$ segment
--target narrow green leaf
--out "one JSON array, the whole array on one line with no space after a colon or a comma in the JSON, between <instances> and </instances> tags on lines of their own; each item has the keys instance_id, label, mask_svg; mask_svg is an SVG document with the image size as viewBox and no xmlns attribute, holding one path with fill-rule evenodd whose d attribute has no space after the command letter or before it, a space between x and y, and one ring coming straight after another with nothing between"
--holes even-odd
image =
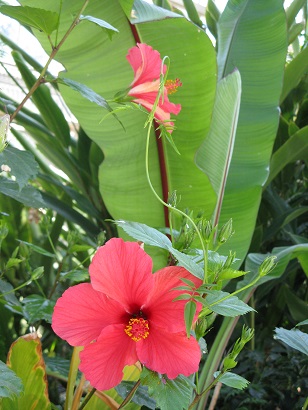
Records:
<instances>
[{"instance_id":1,"label":"narrow green leaf","mask_svg":"<svg viewBox=\"0 0 308 410\"><path fill-rule=\"evenodd\" d=\"M36 405L35 409L46 410L51 410L51 405L48 396L47 382L45 366L42 355L42 349L40 340L35 332L21 337L12 344L8 356L7 364L9 368L11 368L22 381L24 388L24 392L17 398L12 399L4 398L2 401L2 410L15 410L28 409L30 403L31 406Z\"/></svg>"},{"instance_id":2,"label":"narrow green leaf","mask_svg":"<svg viewBox=\"0 0 308 410\"><path fill-rule=\"evenodd\" d=\"M283 82L283 86L280 97L280 104L283 102L292 89L293 89L298 85L300 81L307 71L308 67L308 47L305 47L286 67Z\"/></svg>"},{"instance_id":3,"label":"narrow green leaf","mask_svg":"<svg viewBox=\"0 0 308 410\"><path fill-rule=\"evenodd\" d=\"M299 326L308 325L308 319L306 320L305 320L297 324L296 326Z\"/></svg>"},{"instance_id":4,"label":"narrow green leaf","mask_svg":"<svg viewBox=\"0 0 308 410\"><path fill-rule=\"evenodd\" d=\"M308 125L299 130L294 134L282 145L279 148L273 155L271 159L270 168L270 173L268 179L264 188L269 185L269 184L287 164L294 162L298 160L308 158Z\"/></svg>"},{"instance_id":5,"label":"narrow green leaf","mask_svg":"<svg viewBox=\"0 0 308 410\"><path fill-rule=\"evenodd\" d=\"M147 386L149 394L156 402L157 407L158 407L162 410L178 409L177 410L187 409L191 401L194 385L190 379L180 375L176 379L170 380L165 376L144 368L140 376L142 385Z\"/></svg>"},{"instance_id":6,"label":"narrow green leaf","mask_svg":"<svg viewBox=\"0 0 308 410\"><path fill-rule=\"evenodd\" d=\"M6 269L9 269L13 267L17 267L23 260L22 259L14 258L9 258L8 262L7 260L6 266L5 264Z\"/></svg>"},{"instance_id":7,"label":"narrow green leaf","mask_svg":"<svg viewBox=\"0 0 308 410\"><path fill-rule=\"evenodd\" d=\"M36 245L25 241L19 240L18 240L19 242L24 244L28 246L30 248L35 252L36 252L45 256L54 258L56 256L53 253L49 252L42 248Z\"/></svg>"},{"instance_id":8,"label":"narrow green leaf","mask_svg":"<svg viewBox=\"0 0 308 410\"><path fill-rule=\"evenodd\" d=\"M237 69L233 73L219 81L217 88L216 100L214 105L213 116L210 130L208 135L196 154L195 160L196 164L208 177L217 196L217 200L213 218L213 225L216 226L219 220L229 169L231 163L239 113L241 94L241 78Z\"/></svg>"},{"instance_id":9,"label":"narrow green leaf","mask_svg":"<svg viewBox=\"0 0 308 410\"><path fill-rule=\"evenodd\" d=\"M101 19L96 18L92 16L85 16L81 15L79 19L91 22L105 29L110 39L114 33L118 32L120 31L105 21Z\"/></svg>"},{"instance_id":10,"label":"narrow green leaf","mask_svg":"<svg viewBox=\"0 0 308 410\"><path fill-rule=\"evenodd\" d=\"M183 0L183 3L188 15L189 19L194 23L200 27L204 26L203 25L202 20L201 22L200 17L193 0Z\"/></svg>"},{"instance_id":11,"label":"narrow green leaf","mask_svg":"<svg viewBox=\"0 0 308 410\"><path fill-rule=\"evenodd\" d=\"M229 372L227 372L218 380L222 383L230 387L242 390L247 387L250 382L241 376L237 374ZM221 372L219 371L214 373L214 377L217 378L217 377Z\"/></svg>"},{"instance_id":12,"label":"narrow green leaf","mask_svg":"<svg viewBox=\"0 0 308 410\"><path fill-rule=\"evenodd\" d=\"M286 10L287 26L290 27L291 27L295 20L295 19L301 8L303 8L306 2L306 0L293 0L290 5Z\"/></svg>"},{"instance_id":13,"label":"narrow green leaf","mask_svg":"<svg viewBox=\"0 0 308 410\"><path fill-rule=\"evenodd\" d=\"M1 361L0 362L0 405L1 403L1 398L5 397L12 398L15 396L19 396L20 394L23 390L23 385L21 379L16 375L14 371L7 367L8 366Z\"/></svg>"},{"instance_id":14,"label":"narrow green leaf","mask_svg":"<svg viewBox=\"0 0 308 410\"><path fill-rule=\"evenodd\" d=\"M33 156L30 152L26 151L22 151L13 147L9 147L0 154L0 165L8 165L11 170L11 174L15 176L18 185L20 190L27 184L28 180L33 179L37 176L38 170L38 165Z\"/></svg>"},{"instance_id":15,"label":"narrow green leaf","mask_svg":"<svg viewBox=\"0 0 308 410\"><path fill-rule=\"evenodd\" d=\"M187 338L190 338L190 333L192 326L194 317L196 312L196 308L197 306L195 302L196 301L190 300L185 304L184 313L185 322Z\"/></svg>"},{"instance_id":16,"label":"narrow green leaf","mask_svg":"<svg viewBox=\"0 0 308 410\"><path fill-rule=\"evenodd\" d=\"M284 343L293 348L307 355L308 355L308 334L305 333L297 329L288 330L283 328L276 328L275 330L275 334L274 338L280 340Z\"/></svg>"},{"instance_id":17,"label":"narrow green leaf","mask_svg":"<svg viewBox=\"0 0 308 410\"><path fill-rule=\"evenodd\" d=\"M44 9L25 6L26 7L18 6L0 6L0 12L19 21L20 23L42 31L48 35L49 35L56 29L58 25L59 15L54 12L48 11Z\"/></svg>"},{"instance_id":18,"label":"narrow green leaf","mask_svg":"<svg viewBox=\"0 0 308 410\"><path fill-rule=\"evenodd\" d=\"M49 323L51 323L52 315L55 302L49 300L39 295L31 295L24 298L22 302L24 306L24 313L27 320L31 324L40 320L45 320Z\"/></svg>"}]
</instances>

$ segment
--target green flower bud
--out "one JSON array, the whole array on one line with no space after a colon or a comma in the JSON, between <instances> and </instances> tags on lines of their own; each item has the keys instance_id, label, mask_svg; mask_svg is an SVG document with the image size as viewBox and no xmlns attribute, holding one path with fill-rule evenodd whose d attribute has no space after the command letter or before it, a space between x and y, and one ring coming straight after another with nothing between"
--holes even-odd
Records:
<instances>
[{"instance_id":1,"label":"green flower bud","mask_svg":"<svg viewBox=\"0 0 308 410\"><path fill-rule=\"evenodd\" d=\"M219 232L218 238L218 242L221 244L225 243L233 234L232 227L232 217L231 219L223 225Z\"/></svg>"},{"instance_id":2,"label":"green flower bud","mask_svg":"<svg viewBox=\"0 0 308 410\"><path fill-rule=\"evenodd\" d=\"M259 268L259 275L262 277L266 275L273 270L276 265L275 259L276 261L276 256L269 256L264 260Z\"/></svg>"}]
</instances>

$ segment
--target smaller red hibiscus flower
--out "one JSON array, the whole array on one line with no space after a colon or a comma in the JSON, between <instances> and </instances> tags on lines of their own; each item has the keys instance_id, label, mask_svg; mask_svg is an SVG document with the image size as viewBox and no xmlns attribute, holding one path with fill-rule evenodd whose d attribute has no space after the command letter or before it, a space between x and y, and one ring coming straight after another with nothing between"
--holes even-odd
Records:
<instances>
[{"instance_id":1,"label":"smaller red hibiscus flower","mask_svg":"<svg viewBox=\"0 0 308 410\"><path fill-rule=\"evenodd\" d=\"M172 380L180 374L188 376L197 371L201 355L199 345L194 337L187 338L185 329L184 314L185 301L172 301L181 293L175 287L182 285L181 278L191 279L199 287L202 281L194 277L184 268L175 266L164 268L152 275L152 260L140 247L137 243L124 241L114 237L97 251L89 268L91 283L80 284L69 288L57 302L53 313L52 327L56 334L73 346L85 346L80 355L80 369L93 386L100 390L107 390L119 384L123 377L123 368L139 361L148 368L165 375ZM196 318L201 308L198 303Z\"/></svg>"},{"instance_id":2,"label":"smaller red hibiscus flower","mask_svg":"<svg viewBox=\"0 0 308 410\"><path fill-rule=\"evenodd\" d=\"M131 84L131 88L128 95L134 98L132 101L143 106L147 111L151 112L155 103L159 91L160 83L160 74L165 74L167 69L166 65L162 66L162 60L159 52L147 44L141 43L129 50L127 58L133 69L135 74L133 82ZM181 105L171 103L168 98L168 94L173 94L181 84L180 79L174 80L167 80L164 88L163 95L159 101L155 111L155 119L159 122L166 126L169 133L172 132L174 123L170 121L170 113L177 115L181 109Z\"/></svg>"}]
</instances>

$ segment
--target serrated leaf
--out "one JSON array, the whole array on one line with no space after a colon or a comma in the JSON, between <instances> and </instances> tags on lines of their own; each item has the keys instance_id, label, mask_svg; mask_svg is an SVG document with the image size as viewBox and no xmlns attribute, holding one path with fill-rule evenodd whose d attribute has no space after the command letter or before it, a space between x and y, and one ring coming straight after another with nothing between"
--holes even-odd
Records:
<instances>
[{"instance_id":1,"label":"serrated leaf","mask_svg":"<svg viewBox=\"0 0 308 410\"><path fill-rule=\"evenodd\" d=\"M245 314L250 311L254 311L255 310L235 296L228 297L226 300L219 301L229 295L227 292L209 290L205 300L206 300L209 309L218 314L225 316L232 317Z\"/></svg>"},{"instance_id":2,"label":"serrated leaf","mask_svg":"<svg viewBox=\"0 0 308 410\"><path fill-rule=\"evenodd\" d=\"M23 299L24 311L25 316L29 323L35 322L39 320L45 320L49 323L51 323L52 315L55 302L49 300L39 295L30 295Z\"/></svg>"},{"instance_id":3,"label":"serrated leaf","mask_svg":"<svg viewBox=\"0 0 308 410\"><path fill-rule=\"evenodd\" d=\"M187 338L191 337L190 336L190 332L192 325L193 321L196 311L197 306L195 301L190 300L185 304L184 313L185 323Z\"/></svg>"},{"instance_id":4,"label":"serrated leaf","mask_svg":"<svg viewBox=\"0 0 308 410\"><path fill-rule=\"evenodd\" d=\"M19 242L24 244L31 248L33 251L48 257L55 257L55 255L38 246L28 242L20 240L18 240Z\"/></svg>"},{"instance_id":5,"label":"serrated leaf","mask_svg":"<svg viewBox=\"0 0 308 410\"><path fill-rule=\"evenodd\" d=\"M289 346L307 355L308 355L308 334L305 333L297 329L288 330L283 328L276 328L275 331L275 339L281 340L283 342Z\"/></svg>"},{"instance_id":6,"label":"serrated leaf","mask_svg":"<svg viewBox=\"0 0 308 410\"><path fill-rule=\"evenodd\" d=\"M26 25L44 32L49 35L57 28L58 24L59 17L58 13L39 8L30 7L26 6L25 7L19 6L0 6L0 12L19 21L22 24Z\"/></svg>"},{"instance_id":7,"label":"serrated leaf","mask_svg":"<svg viewBox=\"0 0 308 410\"><path fill-rule=\"evenodd\" d=\"M15 374L16 373L9 368L8 368L6 364L1 361L0 362L0 398L3 397L13 398L14 396L18 396L23 390L23 385L21 379Z\"/></svg>"},{"instance_id":8,"label":"serrated leaf","mask_svg":"<svg viewBox=\"0 0 308 410\"><path fill-rule=\"evenodd\" d=\"M33 156L29 151L22 151L13 147L9 147L0 154L0 165L8 165L11 169L10 173L16 177L16 181L18 185L20 190L25 186L30 179L34 179L37 175L38 171L38 165Z\"/></svg>"},{"instance_id":9,"label":"serrated leaf","mask_svg":"<svg viewBox=\"0 0 308 410\"><path fill-rule=\"evenodd\" d=\"M230 387L242 390L247 387L250 382L241 376L234 373L228 372L227 371L219 380L220 382ZM221 372L219 371L214 373L214 377L217 378L217 377Z\"/></svg>"},{"instance_id":10,"label":"serrated leaf","mask_svg":"<svg viewBox=\"0 0 308 410\"><path fill-rule=\"evenodd\" d=\"M166 410L175 409L180 410L188 408L191 401L194 384L190 379L180 375L176 379L170 380L165 376L152 371L146 368L144 368L141 374L141 384L148 387L149 395L156 401L156 405L162 410Z\"/></svg>"},{"instance_id":11,"label":"serrated leaf","mask_svg":"<svg viewBox=\"0 0 308 410\"><path fill-rule=\"evenodd\" d=\"M7 364L17 375L21 379L24 386L23 394L21 394L18 398L14 397L13 400L6 398L2 399L2 410L36 409L43 410L51 410L51 405L48 396L47 380L46 376L45 365L42 356L42 347L39 339L36 333L31 333L17 339L11 346L8 356Z\"/></svg>"},{"instance_id":12,"label":"serrated leaf","mask_svg":"<svg viewBox=\"0 0 308 410\"><path fill-rule=\"evenodd\" d=\"M81 15L79 19L81 20L85 20L93 23L106 30L107 33L110 39L114 33L118 33L120 31L105 21L101 19L96 18L92 16L85 16Z\"/></svg>"},{"instance_id":13,"label":"serrated leaf","mask_svg":"<svg viewBox=\"0 0 308 410\"><path fill-rule=\"evenodd\" d=\"M134 238L145 243L145 244L158 247L164 249L168 250L177 260L179 265L187 269L191 273L198 278L203 279L204 273L202 267L195 262L192 257L181 252L172 247L171 241L162 233L156 229L150 227L144 224L135 222L130 222L122 220L117 220L116 223L119 226L128 234Z\"/></svg>"},{"instance_id":14,"label":"serrated leaf","mask_svg":"<svg viewBox=\"0 0 308 410\"><path fill-rule=\"evenodd\" d=\"M32 186L26 185L20 191L18 184L14 181L12 181L6 178L0 178L0 193L8 196L18 201L27 206L36 208L47 207L39 191Z\"/></svg>"},{"instance_id":15,"label":"serrated leaf","mask_svg":"<svg viewBox=\"0 0 308 410\"><path fill-rule=\"evenodd\" d=\"M151 410L155 410L156 406L156 403L154 399L150 398L148 392L148 388L145 386L139 386L132 399L132 403L133 402L141 406L145 406ZM114 388L117 392L123 399L127 397L127 396L134 386L136 382L126 381L122 381L119 385Z\"/></svg>"}]
</instances>

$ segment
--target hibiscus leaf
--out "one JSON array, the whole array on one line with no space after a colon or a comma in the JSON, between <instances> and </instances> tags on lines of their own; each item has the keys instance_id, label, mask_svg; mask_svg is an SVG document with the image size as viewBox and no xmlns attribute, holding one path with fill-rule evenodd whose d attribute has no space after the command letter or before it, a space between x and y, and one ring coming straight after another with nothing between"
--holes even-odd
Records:
<instances>
[{"instance_id":1,"label":"hibiscus leaf","mask_svg":"<svg viewBox=\"0 0 308 410\"><path fill-rule=\"evenodd\" d=\"M49 300L39 295L30 295L23 299L24 310L24 314L28 322L32 323L42 319L47 321L48 323L52 323L51 322L52 315L55 302Z\"/></svg>"},{"instance_id":2,"label":"hibiscus leaf","mask_svg":"<svg viewBox=\"0 0 308 410\"><path fill-rule=\"evenodd\" d=\"M229 297L227 292L217 291L208 290L208 293L205 300L206 300L209 309L218 314L225 316L232 317L244 314L250 311L254 311L255 310L235 296L231 296Z\"/></svg>"},{"instance_id":3,"label":"hibiscus leaf","mask_svg":"<svg viewBox=\"0 0 308 410\"><path fill-rule=\"evenodd\" d=\"M141 379L141 384L147 386L149 394L156 402L157 407L163 410L175 409L179 410L188 408L192 398L193 389L195 386L191 379L180 375L176 379L170 380L165 376L152 371L144 367L140 377Z\"/></svg>"},{"instance_id":4,"label":"hibiscus leaf","mask_svg":"<svg viewBox=\"0 0 308 410\"><path fill-rule=\"evenodd\" d=\"M308 334L305 333L297 329L288 330L283 328L276 328L275 330L275 334L274 338L280 340L284 343L293 348L307 355L308 355Z\"/></svg>"},{"instance_id":5,"label":"hibiscus leaf","mask_svg":"<svg viewBox=\"0 0 308 410\"><path fill-rule=\"evenodd\" d=\"M134 395L131 401L141 406L145 406L151 410L155 410L156 406L156 403L154 399L150 398L149 397L148 390L146 386L139 386ZM122 381L119 385L115 387L115 389L120 396L125 399L136 383L131 381Z\"/></svg>"},{"instance_id":6,"label":"hibiscus leaf","mask_svg":"<svg viewBox=\"0 0 308 410\"><path fill-rule=\"evenodd\" d=\"M204 275L202 267L195 262L190 256L179 251L173 248L172 244L168 237L156 229L150 227L144 224L136 222L130 222L122 220L116 220L116 224L124 230L128 234L135 239L143 242L148 245L154 246L168 250L177 260L180 266L184 267L191 273L202 280Z\"/></svg>"},{"instance_id":7,"label":"hibiscus leaf","mask_svg":"<svg viewBox=\"0 0 308 410\"><path fill-rule=\"evenodd\" d=\"M191 300L185 304L184 314L185 322L187 337L188 339L190 336L190 332L195 314L196 312L196 306L197 308L195 301Z\"/></svg>"},{"instance_id":8,"label":"hibiscus leaf","mask_svg":"<svg viewBox=\"0 0 308 410\"><path fill-rule=\"evenodd\" d=\"M10 173L16 177L16 181L18 185L20 190L26 185L29 179L33 179L36 177L38 170L38 165L33 156L29 151L22 151L13 147L9 147L0 154L0 165L8 165L11 169Z\"/></svg>"},{"instance_id":9,"label":"hibiscus leaf","mask_svg":"<svg viewBox=\"0 0 308 410\"><path fill-rule=\"evenodd\" d=\"M223 376L219 378L219 381L224 384L230 387L242 390L248 386L249 383L250 382L241 376L234 373L228 372L226 372ZM214 373L214 377L216 378L221 372L219 371Z\"/></svg>"},{"instance_id":10,"label":"hibiscus leaf","mask_svg":"<svg viewBox=\"0 0 308 410\"><path fill-rule=\"evenodd\" d=\"M131 222L123 220L118 220L114 222L125 231L129 235L135 239L141 241L147 245L155 246L161 248L168 250L172 247L171 241L168 238L168 237L156 229L148 226L144 224L136 222Z\"/></svg>"},{"instance_id":11,"label":"hibiscus leaf","mask_svg":"<svg viewBox=\"0 0 308 410\"><path fill-rule=\"evenodd\" d=\"M113 34L117 32L118 34L119 30L114 27L107 22L101 19L96 18L92 16L85 16L81 15L79 19L81 20L85 20L93 23L106 30L107 33L110 39L111 39Z\"/></svg>"},{"instance_id":12,"label":"hibiscus leaf","mask_svg":"<svg viewBox=\"0 0 308 410\"><path fill-rule=\"evenodd\" d=\"M22 392L23 388L22 382L20 378L16 375L14 371L7 367L6 364L1 361L0 362L0 397L7 397L12 398L13 396L17 396Z\"/></svg>"}]
</instances>

